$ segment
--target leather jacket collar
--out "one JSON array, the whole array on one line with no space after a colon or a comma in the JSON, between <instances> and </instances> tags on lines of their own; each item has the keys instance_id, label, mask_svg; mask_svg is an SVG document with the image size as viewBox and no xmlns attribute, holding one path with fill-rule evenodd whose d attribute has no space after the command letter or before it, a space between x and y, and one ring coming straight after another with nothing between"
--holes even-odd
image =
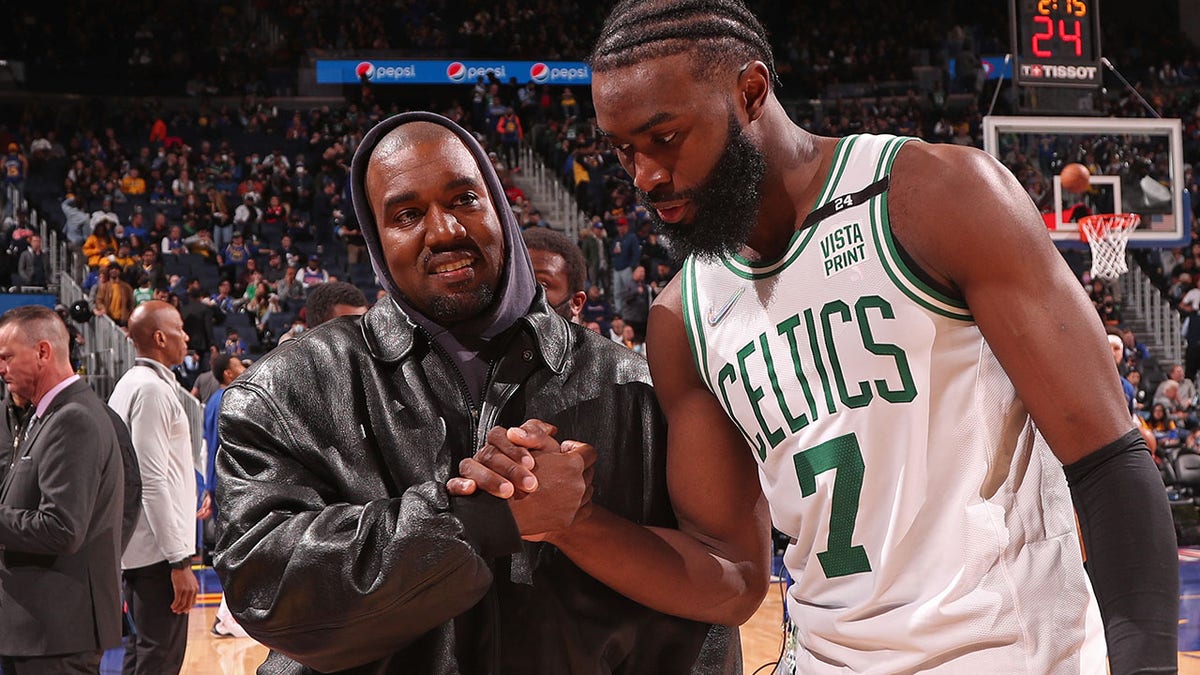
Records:
<instances>
[{"instance_id":1,"label":"leather jacket collar","mask_svg":"<svg viewBox=\"0 0 1200 675\"><path fill-rule=\"evenodd\" d=\"M415 344L417 326L390 296L386 300L378 302L363 317L362 328L367 345L373 357L383 362L396 362L407 356ZM546 302L543 290L539 287L533 304L517 325L525 324L533 337L543 362L557 375L561 375L566 367L571 338L568 323L561 317L552 311Z\"/></svg>"}]
</instances>

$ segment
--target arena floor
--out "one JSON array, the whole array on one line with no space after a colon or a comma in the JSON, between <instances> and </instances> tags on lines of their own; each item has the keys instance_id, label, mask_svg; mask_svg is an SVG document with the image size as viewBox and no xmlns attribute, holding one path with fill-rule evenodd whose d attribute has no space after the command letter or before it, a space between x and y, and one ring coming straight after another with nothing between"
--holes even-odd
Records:
<instances>
[{"instance_id":1,"label":"arena floor","mask_svg":"<svg viewBox=\"0 0 1200 675\"><path fill-rule=\"evenodd\" d=\"M208 569L198 573L202 583L201 603L191 611L189 627L189 644L182 675L254 675L256 668L266 656L267 649L249 638L214 637L211 632L220 598L214 575ZM1179 663L1180 675L1200 675L1200 548L1181 548L1180 553L1181 599L1180 622L1180 648ZM759 610L741 629L745 675L752 675L761 667L760 675L772 671L764 665L775 662L781 646L782 584L774 584ZM102 670L103 675L120 675L120 655L117 650L106 655Z\"/></svg>"}]
</instances>

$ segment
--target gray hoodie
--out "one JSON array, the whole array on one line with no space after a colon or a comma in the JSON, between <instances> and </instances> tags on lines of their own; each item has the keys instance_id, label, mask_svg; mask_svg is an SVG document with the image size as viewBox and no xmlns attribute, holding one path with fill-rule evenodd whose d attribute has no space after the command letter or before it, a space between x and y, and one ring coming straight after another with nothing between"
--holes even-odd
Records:
<instances>
[{"instance_id":1,"label":"gray hoodie","mask_svg":"<svg viewBox=\"0 0 1200 675\"><path fill-rule=\"evenodd\" d=\"M381 284L415 324L446 352L464 378L473 401L480 402L490 364L479 353L487 342L503 333L528 311L536 295L537 282L519 227L496 173L484 150L471 134L447 118L430 112L407 112L385 119L366 134L356 150L351 165L351 192L354 210L369 253L374 271ZM501 224L505 251L504 264L495 301L484 313L470 320L451 326L442 326L419 312L408 300L392 278L372 210L366 196L365 182L367 167L372 151L384 137L399 126L414 122L430 122L450 129L471 152L487 185L490 198Z\"/></svg>"}]
</instances>

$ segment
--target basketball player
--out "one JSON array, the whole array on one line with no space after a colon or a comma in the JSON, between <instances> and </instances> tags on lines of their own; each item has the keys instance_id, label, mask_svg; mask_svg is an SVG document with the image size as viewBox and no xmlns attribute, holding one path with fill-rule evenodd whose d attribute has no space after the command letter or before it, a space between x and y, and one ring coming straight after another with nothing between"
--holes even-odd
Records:
<instances>
[{"instance_id":1,"label":"basketball player","mask_svg":"<svg viewBox=\"0 0 1200 675\"><path fill-rule=\"evenodd\" d=\"M772 52L760 23L738 0L621 1L608 17L591 57L596 118L645 203L687 263L651 311L647 345L655 386L670 427L669 472L728 464L730 455L755 464L776 526L792 538L784 559L795 582L787 599L794 645L781 672L1104 673L1105 640L1112 673L1175 672L1178 585L1175 540L1160 478L1121 398L1100 325L1017 180L980 150L884 136L817 137L792 123L777 98ZM1072 511L1073 500L1089 559L1085 577ZM688 503L687 485L672 480L672 501Z\"/></svg>"}]
</instances>

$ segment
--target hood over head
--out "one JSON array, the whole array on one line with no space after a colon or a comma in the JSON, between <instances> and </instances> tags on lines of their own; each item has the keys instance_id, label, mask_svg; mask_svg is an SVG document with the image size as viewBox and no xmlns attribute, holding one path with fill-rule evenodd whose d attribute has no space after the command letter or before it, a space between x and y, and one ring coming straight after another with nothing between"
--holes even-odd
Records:
<instances>
[{"instance_id":1,"label":"hood over head","mask_svg":"<svg viewBox=\"0 0 1200 675\"><path fill-rule=\"evenodd\" d=\"M393 299L419 327L444 348L467 380L471 395L479 401L488 367L486 360L479 358L479 351L487 342L509 328L528 311L535 297L537 282L520 230L497 174L485 151L471 134L447 118L430 112L406 112L382 121L365 135L355 152L351 165L350 184L353 207L377 277ZM393 278L383 249L373 211L367 197L365 184L367 169L372 153L381 140L398 127L415 122L434 123L451 131L469 150L481 172L502 230L504 247L504 262L495 299L490 307L477 317L451 326L442 326L420 312L409 302Z\"/></svg>"}]
</instances>

